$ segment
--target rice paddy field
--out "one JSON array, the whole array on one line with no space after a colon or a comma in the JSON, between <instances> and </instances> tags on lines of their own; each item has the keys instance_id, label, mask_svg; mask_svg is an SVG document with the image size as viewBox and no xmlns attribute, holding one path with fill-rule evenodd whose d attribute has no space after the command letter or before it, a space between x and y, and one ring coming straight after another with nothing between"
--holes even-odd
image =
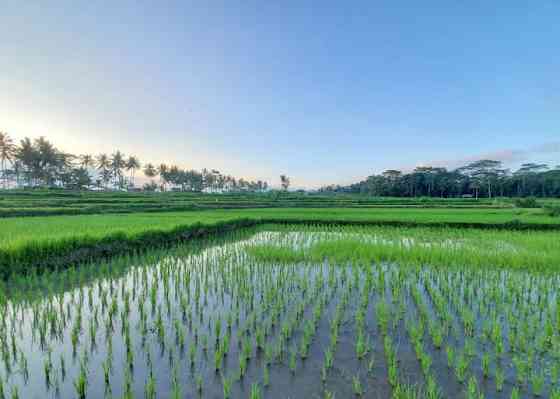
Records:
<instances>
[{"instance_id":1,"label":"rice paddy field","mask_svg":"<svg viewBox=\"0 0 560 399\"><path fill-rule=\"evenodd\" d=\"M270 209L241 209L200 211L121 214L82 215L70 216L26 217L14 217L1 220L0 239L0 250L17 247L31 241L38 242L85 236L94 237L102 237L115 232L120 232L131 235L151 230L166 230L194 223L208 223L245 218L277 220L334 221L377 222L406 222L418 224L455 223L486 224L500 224L515 223L533 225L547 224L560 226L560 218L550 217L543 214L540 209L419 209L392 209L313 208L305 209L300 208Z\"/></svg>"},{"instance_id":2,"label":"rice paddy field","mask_svg":"<svg viewBox=\"0 0 560 399\"><path fill-rule=\"evenodd\" d=\"M179 192L150 193L106 192L77 192L58 190L0 190L0 217L66 215L149 212L173 212L189 210L247 208L359 208L452 208L461 209L480 208L493 209L514 207L514 200L506 198L499 199L445 198L406 198L374 197L352 194L323 195L318 194L284 193L222 193L218 194ZM538 201L541 205L556 199L547 199Z\"/></svg>"},{"instance_id":3,"label":"rice paddy field","mask_svg":"<svg viewBox=\"0 0 560 399\"><path fill-rule=\"evenodd\" d=\"M560 298L558 294L560 256L560 231L522 231L442 227L348 226L301 224L264 224L187 242L172 248L155 249L55 271L12 276L0 286L0 398L351 398L560 398Z\"/></svg>"}]
</instances>

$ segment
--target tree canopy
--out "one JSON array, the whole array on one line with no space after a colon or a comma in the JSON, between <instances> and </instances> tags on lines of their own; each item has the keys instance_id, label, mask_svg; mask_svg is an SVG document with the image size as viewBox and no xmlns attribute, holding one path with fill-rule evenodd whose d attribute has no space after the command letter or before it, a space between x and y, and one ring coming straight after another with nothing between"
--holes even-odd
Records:
<instances>
[{"instance_id":1,"label":"tree canopy","mask_svg":"<svg viewBox=\"0 0 560 399\"><path fill-rule=\"evenodd\" d=\"M513 172L503 167L501 161L491 160L479 160L450 171L445 168L426 166L418 167L409 173L404 173L398 170L387 170L379 174L373 174L362 181L346 186L326 186L319 190L323 192L333 192L360 193L377 196L414 197L456 197L460 196L485 197L493 198L497 196L520 197L532 196L539 197L560 197L560 165L552 169L547 164L528 163L524 164L517 170Z\"/></svg>"}]
</instances>

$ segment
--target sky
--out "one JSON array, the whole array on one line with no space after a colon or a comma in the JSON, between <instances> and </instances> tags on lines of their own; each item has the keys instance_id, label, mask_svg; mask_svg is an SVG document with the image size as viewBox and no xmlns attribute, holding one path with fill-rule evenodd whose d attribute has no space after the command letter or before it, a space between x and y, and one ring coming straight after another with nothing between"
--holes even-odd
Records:
<instances>
[{"instance_id":1,"label":"sky","mask_svg":"<svg viewBox=\"0 0 560 399\"><path fill-rule=\"evenodd\" d=\"M491 157L513 167L530 160L560 165L560 3L556 1L337 1L221 1L58 1L52 2L3 0L0 16L0 128L15 138L46 136L62 150L78 153L110 153L117 149L138 156L145 162L167 162L190 168L212 168L240 177L265 180L277 186L280 173L290 175L294 187L314 188L331 183L348 184L389 168L407 170L419 165L456 167L472 160Z\"/></svg>"}]
</instances>

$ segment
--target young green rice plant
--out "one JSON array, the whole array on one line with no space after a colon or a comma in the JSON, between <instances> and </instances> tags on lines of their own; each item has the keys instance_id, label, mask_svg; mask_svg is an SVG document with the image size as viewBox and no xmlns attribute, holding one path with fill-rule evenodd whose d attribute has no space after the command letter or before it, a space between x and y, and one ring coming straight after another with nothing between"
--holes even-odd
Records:
<instances>
[{"instance_id":1,"label":"young green rice plant","mask_svg":"<svg viewBox=\"0 0 560 399\"><path fill-rule=\"evenodd\" d=\"M558 381L558 379L560 375L560 363L557 361L553 361L550 367L550 380L552 385L556 385Z\"/></svg>"},{"instance_id":2,"label":"young green rice plant","mask_svg":"<svg viewBox=\"0 0 560 399\"><path fill-rule=\"evenodd\" d=\"M216 372L219 372L222 366L223 356L223 355L220 349L217 349L214 354L214 368Z\"/></svg>"},{"instance_id":3,"label":"young green rice plant","mask_svg":"<svg viewBox=\"0 0 560 399\"><path fill-rule=\"evenodd\" d=\"M126 399L133 399L133 392L132 388L133 382L131 373L131 369L128 367L126 367L123 374L124 374L124 379L123 398Z\"/></svg>"},{"instance_id":4,"label":"young green rice plant","mask_svg":"<svg viewBox=\"0 0 560 399\"><path fill-rule=\"evenodd\" d=\"M104 377L104 381L105 387L109 387L110 385L111 363L107 360L105 360L102 364L103 373Z\"/></svg>"},{"instance_id":5,"label":"young green rice plant","mask_svg":"<svg viewBox=\"0 0 560 399\"><path fill-rule=\"evenodd\" d=\"M51 380L53 368L50 352L49 353L43 364L43 368L45 376L45 383L47 387L50 387Z\"/></svg>"},{"instance_id":6,"label":"young green rice plant","mask_svg":"<svg viewBox=\"0 0 560 399\"><path fill-rule=\"evenodd\" d=\"M156 381L154 376L153 373L150 373L146 381L145 386L145 399L156 399Z\"/></svg>"},{"instance_id":7,"label":"young green rice plant","mask_svg":"<svg viewBox=\"0 0 560 399\"><path fill-rule=\"evenodd\" d=\"M432 359L430 355L429 354L424 352L421 357L420 360L421 367L423 372L425 376L428 376L429 374L432 363Z\"/></svg>"},{"instance_id":8,"label":"young green rice plant","mask_svg":"<svg viewBox=\"0 0 560 399\"><path fill-rule=\"evenodd\" d=\"M495 376L496 390L500 393L503 389L505 379L505 375L503 370L501 367L498 366L496 367Z\"/></svg>"},{"instance_id":9,"label":"young green rice plant","mask_svg":"<svg viewBox=\"0 0 560 399\"><path fill-rule=\"evenodd\" d=\"M270 382L269 368L267 363L265 363L263 367L263 385L264 387L268 387Z\"/></svg>"},{"instance_id":10,"label":"young green rice plant","mask_svg":"<svg viewBox=\"0 0 560 399\"><path fill-rule=\"evenodd\" d=\"M455 351L453 347L448 345L446 348L447 364L449 368L452 368L455 364Z\"/></svg>"},{"instance_id":11,"label":"young green rice plant","mask_svg":"<svg viewBox=\"0 0 560 399\"><path fill-rule=\"evenodd\" d=\"M232 380L224 375L222 373L222 379L223 395L224 399L229 399L231 394Z\"/></svg>"},{"instance_id":12,"label":"young green rice plant","mask_svg":"<svg viewBox=\"0 0 560 399\"><path fill-rule=\"evenodd\" d=\"M243 354L241 353L239 357L238 370L238 374L240 379L242 379L244 377L247 367L247 357Z\"/></svg>"},{"instance_id":13,"label":"young green rice plant","mask_svg":"<svg viewBox=\"0 0 560 399\"><path fill-rule=\"evenodd\" d=\"M362 333L361 332L358 336L356 343L356 352L358 359L362 359L366 356L369 351L369 345L367 341Z\"/></svg>"},{"instance_id":14,"label":"young green rice plant","mask_svg":"<svg viewBox=\"0 0 560 399\"><path fill-rule=\"evenodd\" d=\"M510 399L520 399L520 392L518 387L514 387L512 390L510 397Z\"/></svg>"},{"instance_id":15,"label":"young green rice plant","mask_svg":"<svg viewBox=\"0 0 560 399\"><path fill-rule=\"evenodd\" d=\"M352 387L353 393L357 396L362 396L364 393L363 388L359 375L355 375L357 376L353 376L352 381Z\"/></svg>"},{"instance_id":16,"label":"young green rice plant","mask_svg":"<svg viewBox=\"0 0 560 399\"><path fill-rule=\"evenodd\" d=\"M476 354L475 343L473 338L467 338L465 341L464 352L468 357L472 359Z\"/></svg>"},{"instance_id":17,"label":"young green rice plant","mask_svg":"<svg viewBox=\"0 0 560 399\"><path fill-rule=\"evenodd\" d=\"M544 388L545 378L545 377L544 373L535 371L531 375L531 382L533 394L534 396L539 397L541 396Z\"/></svg>"},{"instance_id":18,"label":"young green rice plant","mask_svg":"<svg viewBox=\"0 0 560 399\"><path fill-rule=\"evenodd\" d=\"M289 368L293 375L294 373L295 375L296 369L297 355L297 351L293 348L291 349L289 360Z\"/></svg>"},{"instance_id":19,"label":"young green rice plant","mask_svg":"<svg viewBox=\"0 0 560 399\"><path fill-rule=\"evenodd\" d=\"M369 374L373 374L375 365L375 355L373 351L372 352L368 361L367 368Z\"/></svg>"},{"instance_id":20,"label":"young green rice plant","mask_svg":"<svg viewBox=\"0 0 560 399\"><path fill-rule=\"evenodd\" d=\"M87 380L87 370L85 365L82 361L82 363L80 367L80 371L77 377L74 382L74 386L76 393L77 397L80 399L84 399L86 398L87 388L88 383Z\"/></svg>"},{"instance_id":21,"label":"young green rice plant","mask_svg":"<svg viewBox=\"0 0 560 399\"><path fill-rule=\"evenodd\" d=\"M322 366L320 370L321 381L324 383L326 382L328 373L326 368L324 367L326 366Z\"/></svg>"},{"instance_id":22,"label":"young green rice plant","mask_svg":"<svg viewBox=\"0 0 560 399\"><path fill-rule=\"evenodd\" d=\"M475 377L471 376L468 382L467 389L467 393L466 398L469 399L484 399L484 394L479 390L477 382Z\"/></svg>"},{"instance_id":23,"label":"young green rice plant","mask_svg":"<svg viewBox=\"0 0 560 399\"><path fill-rule=\"evenodd\" d=\"M432 375L429 375L426 380L426 384L424 398L427 399L441 399L442 397L441 392L438 387L434 378Z\"/></svg>"},{"instance_id":24,"label":"young green rice plant","mask_svg":"<svg viewBox=\"0 0 560 399\"><path fill-rule=\"evenodd\" d=\"M65 359L63 354L61 354L60 357L60 362L59 360L60 365L61 377L64 382L66 375L66 366Z\"/></svg>"},{"instance_id":25,"label":"young green rice plant","mask_svg":"<svg viewBox=\"0 0 560 399\"><path fill-rule=\"evenodd\" d=\"M488 378L490 370L490 354L487 352L483 354L481 358L481 364L483 375L484 378Z\"/></svg>"},{"instance_id":26,"label":"young green rice plant","mask_svg":"<svg viewBox=\"0 0 560 399\"><path fill-rule=\"evenodd\" d=\"M24 382L26 385L29 378L29 371L28 366L27 359L24 354L23 351L20 351L19 362L19 367L21 372L24 379Z\"/></svg>"},{"instance_id":27,"label":"young green rice plant","mask_svg":"<svg viewBox=\"0 0 560 399\"><path fill-rule=\"evenodd\" d=\"M204 383L203 377L199 374L197 374L195 378L195 383L196 389L199 395L201 395L203 391L203 387Z\"/></svg>"},{"instance_id":28,"label":"young green rice plant","mask_svg":"<svg viewBox=\"0 0 560 399\"><path fill-rule=\"evenodd\" d=\"M173 374L171 386L171 394L170 398L173 399L182 399L181 385L180 385L177 374L176 369Z\"/></svg>"},{"instance_id":29,"label":"young green rice plant","mask_svg":"<svg viewBox=\"0 0 560 399\"><path fill-rule=\"evenodd\" d=\"M259 384L255 383L254 382L251 386L250 399L261 399L262 397L260 388Z\"/></svg>"},{"instance_id":30,"label":"young green rice plant","mask_svg":"<svg viewBox=\"0 0 560 399\"><path fill-rule=\"evenodd\" d=\"M463 383L465 380L467 370L469 366L469 362L468 358L464 352L459 356L458 356L455 367L455 371L456 377L459 382L459 383Z\"/></svg>"},{"instance_id":31,"label":"young green rice plant","mask_svg":"<svg viewBox=\"0 0 560 399\"><path fill-rule=\"evenodd\" d=\"M384 300L382 300L377 302L376 307L376 314L379 326L384 335L386 335L388 330L389 312L388 306Z\"/></svg>"},{"instance_id":32,"label":"young green rice plant","mask_svg":"<svg viewBox=\"0 0 560 399\"><path fill-rule=\"evenodd\" d=\"M524 385L527 379L528 368L527 365L527 361L521 358L520 356L514 355L512 359L512 363L514 364L516 371L516 380L519 385Z\"/></svg>"},{"instance_id":33,"label":"young green rice plant","mask_svg":"<svg viewBox=\"0 0 560 399\"><path fill-rule=\"evenodd\" d=\"M393 389L391 399L419 399L421 394L415 386L406 384L397 384L397 386Z\"/></svg>"},{"instance_id":34,"label":"young green rice plant","mask_svg":"<svg viewBox=\"0 0 560 399\"><path fill-rule=\"evenodd\" d=\"M398 371L396 359L393 358L390 362L389 364L388 371L388 380L391 386L394 387L398 384Z\"/></svg>"}]
</instances>

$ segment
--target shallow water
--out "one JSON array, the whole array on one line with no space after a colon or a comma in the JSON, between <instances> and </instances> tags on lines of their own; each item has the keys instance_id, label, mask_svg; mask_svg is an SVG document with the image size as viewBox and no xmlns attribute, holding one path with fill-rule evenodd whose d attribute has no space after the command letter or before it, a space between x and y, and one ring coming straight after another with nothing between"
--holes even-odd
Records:
<instances>
[{"instance_id":1,"label":"shallow water","mask_svg":"<svg viewBox=\"0 0 560 399\"><path fill-rule=\"evenodd\" d=\"M134 397L143 397L150 374L156 386L157 397L171 397L174 387L180 387L180 397L223 398L223 378L231 379L231 398L248 398L255 383L263 398L323 398L329 392L339 399L354 396L353 382L359 380L365 397L389 398L394 388L388 381L388 359L377 304L385 303L388 314L387 336L391 337L397 361L399 383L424 386L428 375L434 378L443 397L464 397L470 375L488 398L509 398L518 374L512 357L531 358L530 372L546 374L542 396L550 394L552 365L558 362L560 343L557 329L547 337L547 320L557 326L556 288L559 276L536 277L519 271L463 270L383 264L370 265L315 263L279 264L251 259L246 248L266 243L303 250L318 242L342 238L367 243L396 243L375 235L343 233L258 231L254 236L206 246L190 254L172 250L144 264L130 264L121 274L103 275L63 292L8 301L2 305L0 378L6 397L15 389L21 398L77 398L75 383L82 369L87 371L87 398L122 397L127 392ZM448 367L445 346L454 347L456 354L465 351L465 318L472 317L472 351L462 384L456 376L456 363ZM411 339L410 326L417 326L423 320L422 349L433 361L428 373L423 372ZM496 320L504 347L498 361L491 338L484 338L485 320ZM322 373L326 351L331 344L331 323L338 313L340 320L332 367ZM359 360L355 348L359 329L356 316L361 308L364 313L363 331L370 350ZM445 326L442 349L436 349L428 325ZM215 366L215 348L222 346L226 335L230 338L218 372ZM506 375L502 392L496 392L495 369L498 363ZM244 345L249 348L246 370L240 378L239 361ZM482 353L491 353L489 377L482 376ZM528 377L520 386L522 397L528 397L534 388ZM512 337L524 342L511 351L510 329L523 332ZM305 334L310 335L306 357L301 354ZM257 348L257 330L264 334L263 348ZM403 237L400 245L416 245L412 238ZM551 340L544 348L536 348L543 337ZM268 363L269 383L265 384L265 363ZM109 370L109 382L105 382L104 367ZM297 351L294 371L290 360Z\"/></svg>"}]
</instances>

